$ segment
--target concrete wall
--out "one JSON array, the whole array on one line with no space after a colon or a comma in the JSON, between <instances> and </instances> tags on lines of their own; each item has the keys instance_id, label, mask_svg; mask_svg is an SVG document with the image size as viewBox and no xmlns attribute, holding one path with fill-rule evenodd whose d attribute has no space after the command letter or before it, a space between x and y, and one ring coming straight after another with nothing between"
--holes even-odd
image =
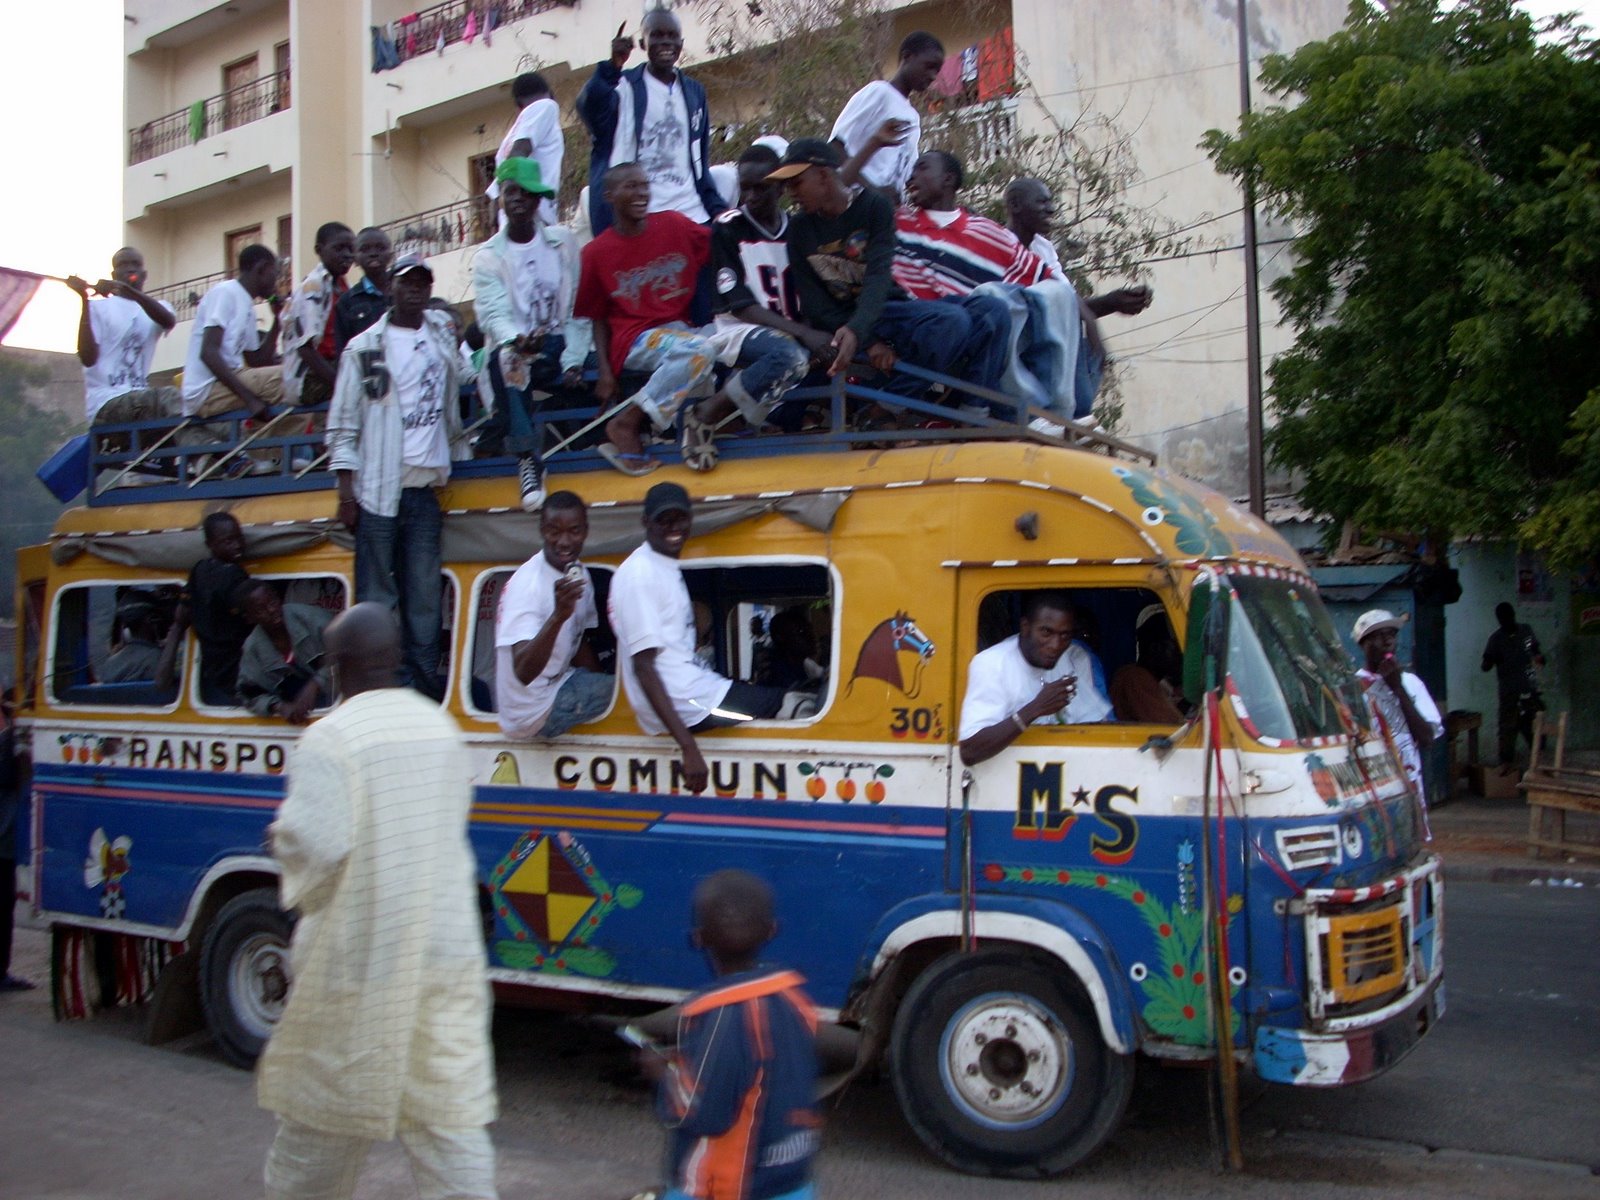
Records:
<instances>
[{"instance_id":1,"label":"concrete wall","mask_svg":"<svg viewBox=\"0 0 1600 1200\"><path fill-rule=\"evenodd\" d=\"M1577 748L1600 748L1600 707L1596 703L1600 669L1600 635L1579 635L1573 615L1574 583L1569 577L1545 577L1536 560L1520 555L1508 543L1475 543L1456 547L1450 557L1460 573L1463 600L1447 609L1447 658L1452 706L1483 712L1486 721L1483 743L1486 755L1493 755L1497 701L1495 674L1480 671L1481 653L1496 624L1493 608L1502 601L1513 603L1518 621L1532 627L1549 664L1540 672L1542 693L1549 713L1569 712L1569 743Z\"/></svg>"}]
</instances>

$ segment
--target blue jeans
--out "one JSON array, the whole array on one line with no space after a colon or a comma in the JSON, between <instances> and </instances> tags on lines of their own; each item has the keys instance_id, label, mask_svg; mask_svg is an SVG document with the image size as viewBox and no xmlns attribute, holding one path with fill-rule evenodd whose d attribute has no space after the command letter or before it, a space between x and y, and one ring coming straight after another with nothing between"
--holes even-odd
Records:
<instances>
[{"instance_id":1,"label":"blue jeans","mask_svg":"<svg viewBox=\"0 0 1600 1200\"><path fill-rule=\"evenodd\" d=\"M559 737L574 726L589 723L599 718L610 708L614 692L614 676L576 667L573 672L557 691L553 705L538 735L542 739Z\"/></svg>"},{"instance_id":2,"label":"blue jeans","mask_svg":"<svg viewBox=\"0 0 1600 1200\"><path fill-rule=\"evenodd\" d=\"M736 363L739 370L727 380L723 391L752 426L760 426L786 392L805 376L810 359L809 353L793 338L777 330L758 327L744 337Z\"/></svg>"},{"instance_id":3,"label":"blue jeans","mask_svg":"<svg viewBox=\"0 0 1600 1200\"><path fill-rule=\"evenodd\" d=\"M505 382L501 359L510 350L500 349L491 350L487 357L489 377L493 394L494 412L483 428L482 436L488 439L503 439L504 448L508 453L519 455L538 452L539 446L532 420L533 403L529 394L532 390L543 390L558 380L562 374L561 359L565 349L564 335L552 334L546 336L538 354L526 360L527 386L513 387Z\"/></svg>"},{"instance_id":4,"label":"blue jeans","mask_svg":"<svg viewBox=\"0 0 1600 1200\"><path fill-rule=\"evenodd\" d=\"M388 517L361 510L355 534L356 602L375 601L399 612L403 645L402 681L433 699L442 699L439 680L442 600L441 511L433 488L403 488L397 516Z\"/></svg>"},{"instance_id":5,"label":"blue jeans","mask_svg":"<svg viewBox=\"0 0 1600 1200\"><path fill-rule=\"evenodd\" d=\"M989 297L971 296L934 301L888 301L871 335L888 343L898 356L926 369L963 379L986 388L998 388L1005 372L1010 346L1010 316L1004 304ZM923 381L906 376L892 376L884 390L900 395L917 396L927 389ZM967 397L961 402L988 410L988 403Z\"/></svg>"}]
</instances>

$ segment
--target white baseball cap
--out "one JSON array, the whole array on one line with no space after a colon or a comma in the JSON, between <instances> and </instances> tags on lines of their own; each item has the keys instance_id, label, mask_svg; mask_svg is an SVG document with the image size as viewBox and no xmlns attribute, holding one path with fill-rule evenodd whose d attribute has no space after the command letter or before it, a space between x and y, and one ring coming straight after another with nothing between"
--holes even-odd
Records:
<instances>
[{"instance_id":1,"label":"white baseball cap","mask_svg":"<svg viewBox=\"0 0 1600 1200\"><path fill-rule=\"evenodd\" d=\"M1385 629L1399 630L1409 619L1409 615L1397 616L1388 610L1374 609L1363 613L1355 622L1352 633L1353 638L1358 645L1371 633Z\"/></svg>"}]
</instances>

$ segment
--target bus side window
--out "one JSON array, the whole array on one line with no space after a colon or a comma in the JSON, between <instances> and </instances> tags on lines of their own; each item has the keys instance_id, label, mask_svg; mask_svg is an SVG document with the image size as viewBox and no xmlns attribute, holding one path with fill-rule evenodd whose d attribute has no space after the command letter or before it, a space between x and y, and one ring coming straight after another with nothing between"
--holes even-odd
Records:
<instances>
[{"instance_id":1,"label":"bus side window","mask_svg":"<svg viewBox=\"0 0 1600 1200\"><path fill-rule=\"evenodd\" d=\"M1183 719L1175 698L1181 694L1181 659L1170 623L1157 595L1148 589L1136 587L1083 587L1075 588L1012 590L990 593L981 600L977 620L979 651L1017 634L1028 597L1046 590L1066 603L1074 634L1070 648L1078 677L1078 693L1069 710L1076 724L1114 721L1176 725Z\"/></svg>"},{"instance_id":2,"label":"bus side window","mask_svg":"<svg viewBox=\"0 0 1600 1200\"><path fill-rule=\"evenodd\" d=\"M498 708L496 693L497 664L496 629L500 596L515 570L506 568L485 573L479 580L477 600L472 609L472 624L469 630L471 670L465 704L469 712L486 716L495 714ZM594 584L599 626L587 634L603 672L612 673L615 669L615 640L605 615L611 575L611 568L589 565L590 576Z\"/></svg>"},{"instance_id":3,"label":"bus side window","mask_svg":"<svg viewBox=\"0 0 1600 1200\"><path fill-rule=\"evenodd\" d=\"M731 567L715 565L698 567L686 562L684 573L699 624L704 615L709 627L698 653L707 666L735 680L782 688L788 696L779 719L811 719L826 699L834 657L832 642L834 598L831 575L825 565L780 562Z\"/></svg>"},{"instance_id":4,"label":"bus side window","mask_svg":"<svg viewBox=\"0 0 1600 1200\"><path fill-rule=\"evenodd\" d=\"M119 707L169 707L177 700L177 687L158 688L154 681L161 648L177 604L178 582L129 585L106 583L67 587L57 593L50 676L50 695L56 703Z\"/></svg>"},{"instance_id":5,"label":"bus side window","mask_svg":"<svg viewBox=\"0 0 1600 1200\"><path fill-rule=\"evenodd\" d=\"M299 630L303 638L308 627L319 630L348 607L349 598L345 582L341 577L330 575L287 576L265 573L251 578L264 579L274 587L283 606L285 622L292 634ZM277 674L258 682L248 683L242 679L238 683L231 707L245 707L245 695L271 691L270 681L281 677ZM312 711L316 713L326 712L334 702L334 696L325 694ZM256 631L253 627L246 636L247 648ZM321 655L319 635L313 639L319 644L315 653ZM274 649L270 654L275 663L278 659ZM325 670L320 663L313 670Z\"/></svg>"}]
</instances>

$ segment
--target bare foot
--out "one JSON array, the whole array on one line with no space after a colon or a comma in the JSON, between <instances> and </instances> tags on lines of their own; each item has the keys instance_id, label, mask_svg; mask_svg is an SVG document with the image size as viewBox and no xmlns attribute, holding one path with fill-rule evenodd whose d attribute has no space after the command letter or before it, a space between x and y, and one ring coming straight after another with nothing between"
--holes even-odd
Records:
<instances>
[{"instance_id":1,"label":"bare foot","mask_svg":"<svg viewBox=\"0 0 1600 1200\"><path fill-rule=\"evenodd\" d=\"M628 414L624 413L614 417L605 424L606 439L625 455L638 455L643 454L644 448L638 425L625 419Z\"/></svg>"}]
</instances>

